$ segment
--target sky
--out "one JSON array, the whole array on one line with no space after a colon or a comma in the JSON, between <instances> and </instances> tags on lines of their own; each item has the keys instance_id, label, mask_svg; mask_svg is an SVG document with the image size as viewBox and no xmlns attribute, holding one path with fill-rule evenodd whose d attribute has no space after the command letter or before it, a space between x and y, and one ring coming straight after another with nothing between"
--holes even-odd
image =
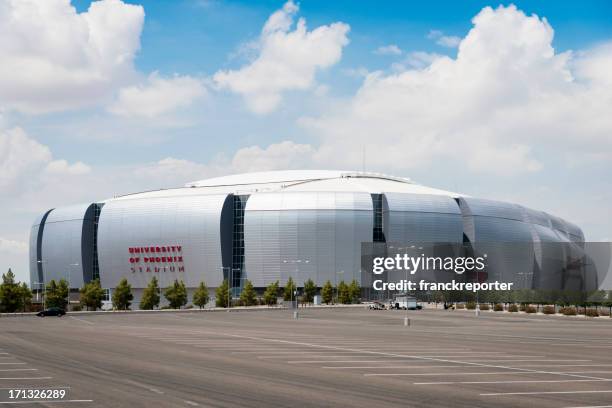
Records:
<instances>
[{"instance_id":1,"label":"sky","mask_svg":"<svg viewBox=\"0 0 612 408\"><path fill-rule=\"evenodd\" d=\"M190 181L240 172L291 169L336 169L376 171L410 178L417 183L479 197L510 201L555 214L581 226L590 242L612 239L612 2L519 1L512 3L481 1L396 2L340 1L241 1L191 0L162 1L0 0L0 273L11 267L19 280L28 281L28 244L31 222L46 209L69 204L92 202L125 193L183 185Z\"/></svg>"}]
</instances>

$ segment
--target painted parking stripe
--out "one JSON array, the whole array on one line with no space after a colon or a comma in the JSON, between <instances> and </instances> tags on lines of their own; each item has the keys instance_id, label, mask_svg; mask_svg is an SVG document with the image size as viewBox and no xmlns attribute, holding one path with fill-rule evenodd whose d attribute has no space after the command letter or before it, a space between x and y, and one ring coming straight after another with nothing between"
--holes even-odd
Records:
<instances>
[{"instance_id":1,"label":"painted parking stripe","mask_svg":"<svg viewBox=\"0 0 612 408\"><path fill-rule=\"evenodd\" d=\"M33 368L16 368L14 369L0 369L0 372L19 371L37 371L37 369Z\"/></svg>"},{"instance_id":2,"label":"painted parking stripe","mask_svg":"<svg viewBox=\"0 0 612 408\"><path fill-rule=\"evenodd\" d=\"M536 395L559 394L580 394L603 393L612 393L612 390L591 390L583 391L580 390L576 391L558 391L524 392L519 392L497 393L483 393L478 395L483 396L489 396L522 395Z\"/></svg>"},{"instance_id":3,"label":"painted parking stripe","mask_svg":"<svg viewBox=\"0 0 612 408\"><path fill-rule=\"evenodd\" d=\"M612 379L573 379L571 380L518 380L496 381L466 381L456 382L452 381L446 382L416 382L412 385L437 385L460 384L504 384L527 383L571 383L594 382L608 382L612 381Z\"/></svg>"}]
</instances>

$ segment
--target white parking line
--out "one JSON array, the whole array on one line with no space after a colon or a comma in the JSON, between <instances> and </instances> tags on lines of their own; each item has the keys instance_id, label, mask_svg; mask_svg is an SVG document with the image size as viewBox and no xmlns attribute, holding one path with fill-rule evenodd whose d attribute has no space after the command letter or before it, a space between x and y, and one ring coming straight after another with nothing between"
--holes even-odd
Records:
<instances>
[{"instance_id":1,"label":"white parking line","mask_svg":"<svg viewBox=\"0 0 612 408\"><path fill-rule=\"evenodd\" d=\"M83 319L72 316L68 316L71 318L75 320L79 321L92 325L94 325L94 323Z\"/></svg>"},{"instance_id":2,"label":"white parking line","mask_svg":"<svg viewBox=\"0 0 612 408\"><path fill-rule=\"evenodd\" d=\"M39 369L31 368L17 368L15 369L0 369L0 372L17 371L36 371Z\"/></svg>"},{"instance_id":3,"label":"white parking line","mask_svg":"<svg viewBox=\"0 0 612 408\"><path fill-rule=\"evenodd\" d=\"M557 394L577 394L600 393L612 393L612 390L590 390L586 391L552 391L530 392L519 392L497 393L486 393L478 394L481 396L494 396L517 395L534 395Z\"/></svg>"},{"instance_id":4,"label":"white parking line","mask_svg":"<svg viewBox=\"0 0 612 408\"><path fill-rule=\"evenodd\" d=\"M411 366L413 365L389 366L323 366L320 368L327 369L395 369L418 368L461 368L466 366L460 365L436 365L430 364L432 365Z\"/></svg>"},{"instance_id":5,"label":"white parking line","mask_svg":"<svg viewBox=\"0 0 612 408\"><path fill-rule=\"evenodd\" d=\"M567 383L590 382L608 382L612 381L612 379L589 379L583 380L581 379L577 380L571 379L573 380L519 380L497 381L476 381L446 382L427 382L413 383L413 385L437 385L460 384L501 384L524 383Z\"/></svg>"},{"instance_id":6,"label":"white parking line","mask_svg":"<svg viewBox=\"0 0 612 408\"><path fill-rule=\"evenodd\" d=\"M598 406L590 406L572 407L565 407L568 408L612 408L612 405L600 405Z\"/></svg>"},{"instance_id":7,"label":"white parking line","mask_svg":"<svg viewBox=\"0 0 612 408\"><path fill-rule=\"evenodd\" d=\"M331 349L345 351L360 351L362 350L339 347L325 346L312 343L302 342L272 338L250 336L228 333L222 333L229 337L250 339L251 340L259 340L267 342L283 344L289 344L306 346L316 348ZM465 364L476 366L521 371L527 373L533 373L546 374L550 372L540 370L535 370L524 368L490 364L483 364L482 359L480 362L458 361L448 360L444 358L436 358L420 356L414 356L414 359L451 363L463 362ZM405 357L405 355L378 351L367 351L366 353L372 354L377 356L394 357ZM606 379L595 377L576 374L559 374L579 378L606 380ZM344 361L348 363L352 361ZM364 361L368 363L372 361ZM327 361L322 362L326 363Z\"/></svg>"},{"instance_id":8,"label":"white parking line","mask_svg":"<svg viewBox=\"0 0 612 408\"><path fill-rule=\"evenodd\" d=\"M457 361L441 360L447 358L478 358L474 356L439 356L417 355L398 355L394 357L390 356L373 356L369 357L364 355L358 357L370 358L374 360L336 360L332 361L326 360L291 360L286 363L293 364L305 363L309 364L338 362L349 363L353 362L366 363L371 363L379 361L382 363L388 363L389 360L393 361L399 358L406 359L430 359L434 361L438 361L452 363L481 366L489 366L487 365L482 365L477 362L467 361ZM478 362L505 362L528 361L539 361L537 360L485 360L479 359ZM504 367L490 366L497 368L522 369L519 367ZM361 353L365 355L370 353ZM544 361L551 361L549 360L541 360Z\"/></svg>"},{"instance_id":9,"label":"white parking line","mask_svg":"<svg viewBox=\"0 0 612 408\"><path fill-rule=\"evenodd\" d=\"M51 379L54 377L0 377L0 380L36 380Z\"/></svg>"},{"instance_id":10,"label":"white parking line","mask_svg":"<svg viewBox=\"0 0 612 408\"><path fill-rule=\"evenodd\" d=\"M375 376L458 376L481 375L521 375L525 374L521 372L505 371L500 372L452 372L430 373L367 373L361 374L366 377Z\"/></svg>"}]
</instances>

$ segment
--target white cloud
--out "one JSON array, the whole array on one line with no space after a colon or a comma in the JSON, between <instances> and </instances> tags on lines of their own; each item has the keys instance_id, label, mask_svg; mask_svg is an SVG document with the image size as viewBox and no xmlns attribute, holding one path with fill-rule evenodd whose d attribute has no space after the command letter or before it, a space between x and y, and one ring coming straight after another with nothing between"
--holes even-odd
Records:
<instances>
[{"instance_id":1,"label":"white cloud","mask_svg":"<svg viewBox=\"0 0 612 408\"><path fill-rule=\"evenodd\" d=\"M152 72L144 84L122 88L119 92L118 99L109 107L109 111L115 114L128 117L146 117L150 118L165 114L190 105L196 100L206 95L206 90L202 81L193 77L176 75L169 78L163 78L156 72Z\"/></svg>"},{"instance_id":2,"label":"white cloud","mask_svg":"<svg viewBox=\"0 0 612 408\"><path fill-rule=\"evenodd\" d=\"M213 78L218 87L228 89L243 96L250 110L259 114L270 113L280 105L283 92L294 90L306 90L315 86L315 75L317 70L332 66L340 60L343 47L348 44L347 34L350 27L343 23L335 23L318 27L308 32L304 18L300 18L294 30L290 31L293 25L298 6L290 0L282 8L271 15L264 26L257 44L259 52L254 61L237 70L218 71Z\"/></svg>"},{"instance_id":3,"label":"white cloud","mask_svg":"<svg viewBox=\"0 0 612 408\"><path fill-rule=\"evenodd\" d=\"M382 46L378 48L374 51L375 54L382 55L401 55L402 51L398 46L394 44L389 44L391 45Z\"/></svg>"},{"instance_id":4,"label":"white cloud","mask_svg":"<svg viewBox=\"0 0 612 408\"><path fill-rule=\"evenodd\" d=\"M87 165L81 162L70 164L65 160L53 160L51 152L47 146L43 145L31 138L20 127L6 130L0 129L0 185L3 195L8 196L24 190L35 188L45 176L57 176L61 177L80 175L88 173L90 169Z\"/></svg>"},{"instance_id":5,"label":"white cloud","mask_svg":"<svg viewBox=\"0 0 612 408\"><path fill-rule=\"evenodd\" d=\"M29 175L38 171L47 163L51 161L52 156L50 150L45 146L29 138L23 130L18 128L7 130L0 129L0 187L4 193L17 184L22 183L26 183Z\"/></svg>"},{"instance_id":6,"label":"white cloud","mask_svg":"<svg viewBox=\"0 0 612 408\"><path fill-rule=\"evenodd\" d=\"M427 38L430 39L435 40L438 45L449 48L454 48L458 47L461 41L461 38L457 36L450 36L444 35L443 31L437 30L432 30L428 33Z\"/></svg>"},{"instance_id":7,"label":"white cloud","mask_svg":"<svg viewBox=\"0 0 612 408\"><path fill-rule=\"evenodd\" d=\"M553 30L546 20L535 16L527 16L514 6L494 8L486 7L473 20L473 27L459 46L456 58L421 54L418 61L395 66L396 71L390 73L374 72L367 75L361 87L351 100L341 103L320 117L300 120L322 141L318 154L320 159L344 167L358 166L361 161L360 148L355 153L347 152L346 146L376 146L368 160L369 165L401 172L412 169L438 168L442 163L455 171L468 170L475 173L507 175L536 172L564 155L597 154L612 160L612 105L610 80L612 69L612 48L605 44L591 51L577 54L556 53L552 46Z\"/></svg>"},{"instance_id":8,"label":"white cloud","mask_svg":"<svg viewBox=\"0 0 612 408\"><path fill-rule=\"evenodd\" d=\"M119 0L105 0L93 2L86 12L78 13L68 0L0 0L0 107L31 113L36 113L83 108L107 99L113 90L133 77L133 59L140 46L140 37L145 13L141 6L126 4Z\"/></svg>"},{"instance_id":9,"label":"white cloud","mask_svg":"<svg viewBox=\"0 0 612 408\"><path fill-rule=\"evenodd\" d=\"M21 255L27 254L28 250L28 246L25 242L7 239L0 237L0 253L7 253Z\"/></svg>"},{"instance_id":10,"label":"white cloud","mask_svg":"<svg viewBox=\"0 0 612 408\"><path fill-rule=\"evenodd\" d=\"M282 141L284 142L270 145L264 149L259 146L254 146L243 148L237 151L232 160L231 165L234 172L238 173L256 171L266 171L282 169L295 169L311 167L314 163L312 161L316 151L311 145L305 144L298 144L291 141Z\"/></svg>"},{"instance_id":11,"label":"white cloud","mask_svg":"<svg viewBox=\"0 0 612 408\"><path fill-rule=\"evenodd\" d=\"M91 170L89 166L80 161L73 164L69 164L66 160L60 159L62 160L55 160L48 163L45 170L51 174L76 175L88 174Z\"/></svg>"}]
</instances>

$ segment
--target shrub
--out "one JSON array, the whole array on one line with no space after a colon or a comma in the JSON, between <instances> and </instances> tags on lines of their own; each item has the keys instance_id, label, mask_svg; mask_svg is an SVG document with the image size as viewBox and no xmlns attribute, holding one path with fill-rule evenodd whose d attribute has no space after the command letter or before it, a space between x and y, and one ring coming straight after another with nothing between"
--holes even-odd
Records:
<instances>
[{"instance_id":1,"label":"shrub","mask_svg":"<svg viewBox=\"0 0 612 408\"><path fill-rule=\"evenodd\" d=\"M521 311L526 311L528 305L524 304L520 304L519 309Z\"/></svg>"},{"instance_id":2,"label":"shrub","mask_svg":"<svg viewBox=\"0 0 612 408\"><path fill-rule=\"evenodd\" d=\"M465 305L461 303L457 304L456 305L456 309L465 309Z\"/></svg>"},{"instance_id":3,"label":"shrub","mask_svg":"<svg viewBox=\"0 0 612 408\"><path fill-rule=\"evenodd\" d=\"M82 309L81 305L79 304L75 304L71 306L72 311L81 311Z\"/></svg>"},{"instance_id":4,"label":"shrub","mask_svg":"<svg viewBox=\"0 0 612 408\"><path fill-rule=\"evenodd\" d=\"M599 317L599 313L597 309L593 308L590 308L586 309L584 314L588 317Z\"/></svg>"},{"instance_id":5,"label":"shrub","mask_svg":"<svg viewBox=\"0 0 612 408\"><path fill-rule=\"evenodd\" d=\"M537 311L536 307L529 305L525 308L525 312L530 314L537 313Z\"/></svg>"},{"instance_id":6,"label":"shrub","mask_svg":"<svg viewBox=\"0 0 612 408\"><path fill-rule=\"evenodd\" d=\"M490 308L489 304L484 303L486 304L481 304L479 305L479 309L483 311L488 311Z\"/></svg>"},{"instance_id":7,"label":"shrub","mask_svg":"<svg viewBox=\"0 0 612 408\"><path fill-rule=\"evenodd\" d=\"M547 315L557 314L554 306L548 305L543 307L542 312Z\"/></svg>"},{"instance_id":8,"label":"shrub","mask_svg":"<svg viewBox=\"0 0 612 408\"><path fill-rule=\"evenodd\" d=\"M576 308L572 307L563 307L560 309L560 313L567 316L575 316L577 313Z\"/></svg>"},{"instance_id":9,"label":"shrub","mask_svg":"<svg viewBox=\"0 0 612 408\"><path fill-rule=\"evenodd\" d=\"M465 306L467 308L465 309L471 310L475 310L476 306L476 304L477 303L469 301L471 302L467 302Z\"/></svg>"},{"instance_id":10,"label":"shrub","mask_svg":"<svg viewBox=\"0 0 612 408\"><path fill-rule=\"evenodd\" d=\"M503 305L498 303L494 305L494 311L504 311L504 309Z\"/></svg>"},{"instance_id":11,"label":"shrub","mask_svg":"<svg viewBox=\"0 0 612 408\"><path fill-rule=\"evenodd\" d=\"M519 311L519 309L517 305L515 304L510 304L508 308L508 312L512 312L514 313Z\"/></svg>"}]
</instances>

